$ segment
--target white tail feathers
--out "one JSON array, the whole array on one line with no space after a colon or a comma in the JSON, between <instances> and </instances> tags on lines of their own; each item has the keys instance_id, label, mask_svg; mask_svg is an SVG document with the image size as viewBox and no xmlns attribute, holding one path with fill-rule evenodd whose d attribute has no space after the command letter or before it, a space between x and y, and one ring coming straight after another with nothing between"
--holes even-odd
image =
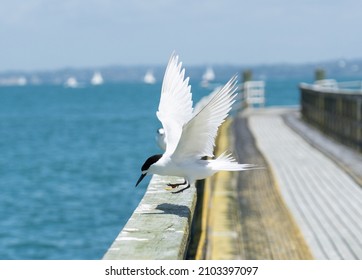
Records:
<instances>
[{"instance_id":1,"label":"white tail feathers","mask_svg":"<svg viewBox=\"0 0 362 280\"><path fill-rule=\"evenodd\" d=\"M218 157L214 160L211 160L210 163L211 168L216 171L238 171L254 169L258 168L258 166L253 164L239 164L234 158L231 154L228 154L225 152Z\"/></svg>"}]
</instances>

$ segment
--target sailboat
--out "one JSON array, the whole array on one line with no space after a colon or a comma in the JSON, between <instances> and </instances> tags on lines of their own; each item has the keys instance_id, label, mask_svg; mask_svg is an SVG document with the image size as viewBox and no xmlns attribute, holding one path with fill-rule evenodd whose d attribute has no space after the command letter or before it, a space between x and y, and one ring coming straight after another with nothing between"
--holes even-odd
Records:
<instances>
[{"instance_id":1,"label":"sailboat","mask_svg":"<svg viewBox=\"0 0 362 280\"><path fill-rule=\"evenodd\" d=\"M147 72L144 77L144 82L147 84L153 84L157 81L156 80L154 76L152 71L151 70L147 71Z\"/></svg>"},{"instance_id":2,"label":"sailboat","mask_svg":"<svg viewBox=\"0 0 362 280\"><path fill-rule=\"evenodd\" d=\"M206 71L205 72L202 77L201 85L204 87L208 87L209 86L209 82L213 81L215 78L215 74L212 68L211 67L207 67Z\"/></svg>"},{"instance_id":3,"label":"sailboat","mask_svg":"<svg viewBox=\"0 0 362 280\"><path fill-rule=\"evenodd\" d=\"M96 71L98 72L95 72L91 80L91 84L94 85L99 85L103 84L104 80L100 72Z\"/></svg>"},{"instance_id":4,"label":"sailboat","mask_svg":"<svg viewBox=\"0 0 362 280\"><path fill-rule=\"evenodd\" d=\"M74 88L78 87L78 85L79 85L77 80L74 76L70 76L72 77L69 77L66 81L64 85L65 87Z\"/></svg>"}]
</instances>

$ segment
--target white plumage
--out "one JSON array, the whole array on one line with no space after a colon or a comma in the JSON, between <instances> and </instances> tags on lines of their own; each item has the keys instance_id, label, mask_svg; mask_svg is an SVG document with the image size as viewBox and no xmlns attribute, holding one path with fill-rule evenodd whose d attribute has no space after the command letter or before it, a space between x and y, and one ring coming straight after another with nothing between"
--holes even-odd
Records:
<instances>
[{"instance_id":1,"label":"white plumage","mask_svg":"<svg viewBox=\"0 0 362 280\"><path fill-rule=\"evenodd\" d=\"M200 112L203 107L212 99L214 95L218 93L220 91L221 87L216 87L209 95L202 97L199 101L195 106L193 110L193 116ZM167 149L166 148L165 135L165 131L163 128L159 128L157 131L156 137L156 141L159 147L163 150Z\"/></svg>"},{"instance_id":2,"label":"white plumage","mask_svg":"<svg viewBox=\"0 0 362 280\"><path fill-rule=\"evenodd\" d=\"M189 84L189 78L185 78L185 71L182 67L182 63L178 61L178 57L174 53L170 59L164 77L159 106L156 114L163 126L166 148L163 155L155 155L147 159L141 168L142 174L136 185L137 186L147 173L182 177L186 180L184 184L167 184L173 188L187 184L187 186L176 193L180 192L188 188L197 180L206 178L221 170L230 171L239 171L249 169L254 167L254 165L237 163L235 159L229 154L224 153L215 159L203 160L202 157L214 157L213 151L218 128L223 123L231 109L237 93L237 81L235 76L228 81L220 90L212 94L206 102L198 108L194 110L192 107L192 99L191 88Z\"/></svg>"}]
</instances>

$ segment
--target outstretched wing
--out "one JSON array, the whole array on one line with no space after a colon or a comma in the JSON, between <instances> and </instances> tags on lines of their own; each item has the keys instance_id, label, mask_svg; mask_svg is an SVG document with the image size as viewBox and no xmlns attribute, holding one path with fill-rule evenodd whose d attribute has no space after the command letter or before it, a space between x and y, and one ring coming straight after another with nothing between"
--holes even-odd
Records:
<instances>
[{"instance_id":1,"label":"outstretched wing","mask_svg":"<svg viewBox=\"0 0 362 280\"><path fill-rule=\"evenodd\" d=\"M194 157L199 158L205 156L213 157L213 150L218 128L226 118L234 103L237 89L237 79L235 75L228 83L223 86L199 112L195 114L191 120L184 126L180 140L172 158L176 160L188 157Z\"/></svg>"},{"instance_id":2,"label":"outstretched wing","mask_svg":"<svg viewBox=\"0 0 362 280\"><path fill-rule=\"evenodd\" d=\"M192 118L192 100L191 87L189 84L189 78L184 79L185 73L185 69L182 69L182 63L178 61L178 55L173 54L170 59L166 69L163 81L159 106L156 114L162 125L165 131L165 137L166 149L165 154L172 154L176 148L180 139L182 132L182 127Z\"/></svg>"},{"instance_id":3,"label":"outstretched wing","mask_svg":"<svg viewBox=\"0 0 362 280\"><path fill-rule=\"evenodd\" d=\"M219 86L215 88L210 94L203 97L197 102L193 110L193 115L195 115L199 113L206 105L208 103L209 103L212 98L219 92L222 87L220 86Z\"/></svg>"}]
</instances>

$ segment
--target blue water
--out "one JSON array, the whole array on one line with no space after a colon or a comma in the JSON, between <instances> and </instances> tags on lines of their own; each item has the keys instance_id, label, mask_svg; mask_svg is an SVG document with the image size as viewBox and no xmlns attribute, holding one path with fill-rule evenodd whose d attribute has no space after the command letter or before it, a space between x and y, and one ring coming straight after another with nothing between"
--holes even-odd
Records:
<instances>
[{"instance_id":1,"label":"blue water","mask_svg":"<svg viewBox=\"0 0 362 280\"><path fill-rule=\"evenodd\" d=\"M161 84L149 85L131 83L122 83L72 89L59 86L0 87L0 259L100 259L124 225L143 196L147 182L142 183L138 188L134 188L142 164L148 156L160 152L155 142L155 132L160 125L155 114L158 104ZM299 103L297 84L303 80L288 80L267 81L267 105L295 105ZM195 84L192 88L196 101L209 92Z\"/></svg>"}]
</instances>

